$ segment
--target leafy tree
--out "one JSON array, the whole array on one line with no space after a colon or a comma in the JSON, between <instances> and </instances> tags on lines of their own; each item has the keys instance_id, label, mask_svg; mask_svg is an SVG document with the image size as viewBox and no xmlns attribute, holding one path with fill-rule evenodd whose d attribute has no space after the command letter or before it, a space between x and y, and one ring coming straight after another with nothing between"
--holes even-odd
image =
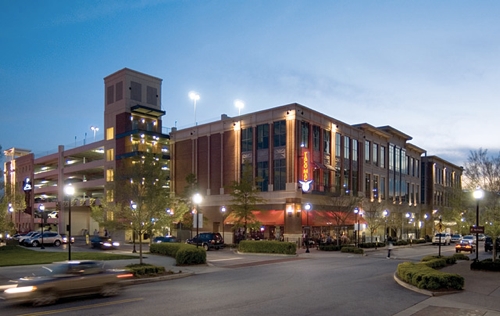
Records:
<instances>
[{"instance_id":1,"label":"leafy tree","mask_svg":"<svg viewBox=\"0 0 500 316\"><path fill-rule=\"evenodd\" d=\"M117 169L114 181L112 184L113 188L108 194L108 199L112 196L116 206L107 209L106 212L112 212L112 215L107 215L108 219L111 218L125 225L130 223L134 232L139 236L139 250L140 264L143 264L142 245L142 237L154 229L156 220L165 215L166 211L170 204L170 197L168 187L168 173L163 167L162 161L152 153L144 153L138 160L123 160Z\"/></svg>"},{"instance_id":2,"label":"leafy tree","mask_svg":"<svg viewBox=\"0 0 500 316\"><path fill-rule=\"evenodd\" d=\"M252 211L257 209L257 205L265 203L265 199L259 196L260 191L256 183L263 181L258 177L254 179L253 172L253 167L248 163L244 163L240 181L233 181L228 187L231 197L232 197L230 207L236 222L235 227L243 227L246 236L248 228L254 229L258 229L261 224L256 218Z\"/></svg>"},{"instance_id":3,"label":"leafy tree","mask_svg":"<svg viewBox=\"0 0 500 316\"><path fill-rule=\"evenodd\" d=\"M22 210L26 208L25 198L25 194L21 190L17 190L9 184L5 184L2 182L3 195L0 198L0 233L8 232L12 235L16 230L13 220L14 213L18 210ZM14 212L9 212L9 207L11 207Z\"/></svg>"},{"instance_id":4,"label":"leafy tree","mask_svg":"<svg viewBox=\"0 0 500 316\"><path fill-rule=\"evenodd\" d=\"M371 240L373 241L373 235L381 226L385 224L385 219L383 215L384 204L377 202L365 202L363 207L364 211L364 219L368 225L368 229L370 233Z\"/></svg>"}]
</instances>

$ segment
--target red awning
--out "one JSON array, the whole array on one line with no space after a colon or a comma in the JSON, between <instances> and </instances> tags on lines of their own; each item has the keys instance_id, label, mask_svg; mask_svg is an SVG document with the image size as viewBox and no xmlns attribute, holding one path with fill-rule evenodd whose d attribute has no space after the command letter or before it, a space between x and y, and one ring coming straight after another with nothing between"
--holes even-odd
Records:
<instances>
[{"instance_id":1,"label":"red awning","mask_svg":"<svg viewBox=\"0 0 500 316\"><path fill-rule=\"evenodd\" d=\"M335 226L339 225L344 226L354 225L355 221L356 221L354 213L350 214L346 217L342 212L324 211L313 211L315 210L310 211L307 219L307 212L303 210L302 213L302 222L305 226L308 222L310 226ZM339 223L339 218L344 219L343 223ZM359 219L360 223L364 222L361 217ZM337 216L334 214L336 213L340 214Z\"/></svg>"},{"instance_id":2,"label":"red awning","mask_svg":"<svg viewBox=\"0 0 500 316\"><path fill-rule=\"evenodd\" d=\"M284 225L284 210L269 210L265 211L253 211L251 212L255 215L256 219L264 225L273 225L275 226ZM232 212L225 220L226 225L227 224L233 224L236 222L236 218L234 216Z\"/></svg>"}]
</instances>

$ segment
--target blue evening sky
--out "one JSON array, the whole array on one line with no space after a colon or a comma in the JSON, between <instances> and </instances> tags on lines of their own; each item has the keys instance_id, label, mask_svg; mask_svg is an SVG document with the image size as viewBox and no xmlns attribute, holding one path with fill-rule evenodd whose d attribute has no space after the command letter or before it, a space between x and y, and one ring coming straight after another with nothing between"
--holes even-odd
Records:
<instances>
[{"instance_id":1,"label":"blue evening sky","mask_svg":"<svg viewBox=\"0 0 500 316\"><path fill-rule=\"evenodd\" d=\"M58 145L73 146L94 138L90 126L99 126L98 139L103 137L104 77L125 67L162 78L162 106L165 111L164 126L188 127L194 123L193 104L187 94L193 89L200 94L196 112L197 122L204 123L219 119L221 114L235 116L239 113L233 101L240 98L245 104L242 114L296 102L350 124L367 123L376 126L389 125L413 137L412 143L458 165L463 165L470 151L484 148L495 154L499 153L500 49L500 1L425 1L221 0L150 0L134 1L54 0L26 1L0 0L0 144L4 150L11 147L30 149L36 154L57 149Z\"/></svg>"}]
</instances>

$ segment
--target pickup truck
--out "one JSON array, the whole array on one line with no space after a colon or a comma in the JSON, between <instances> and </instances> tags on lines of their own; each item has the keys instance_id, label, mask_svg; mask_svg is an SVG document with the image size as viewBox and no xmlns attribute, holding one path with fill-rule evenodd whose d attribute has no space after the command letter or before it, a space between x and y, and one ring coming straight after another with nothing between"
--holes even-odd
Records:
<instances>
[{"instance_id":1,"label":"pickup truck","mask_svg":"<svg viewBox=\"0 0 500 316\"><path fill-rule=\"evenodd\" d=\"M99 294L103 296L113 296L119 294L123 284L123 280L134 277L131 272L121 269L105 269L103 262L97 261L86 260L82 261L68 261L56 263L43 267L44 272L38 275L25 277L20 279L11 287L5 290L0 297L1 299L17 303L30 303L34 306L50 305L56 303L59 298L85 295L92 294Z\"/></svg>"}]
</instances>

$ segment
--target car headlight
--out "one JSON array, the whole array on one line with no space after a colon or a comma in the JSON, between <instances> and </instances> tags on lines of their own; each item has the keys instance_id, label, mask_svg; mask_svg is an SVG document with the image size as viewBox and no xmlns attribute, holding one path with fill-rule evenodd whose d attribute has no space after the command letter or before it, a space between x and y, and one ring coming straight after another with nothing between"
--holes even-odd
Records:
<instances>
[{"instance_id":1,"label":"car headlight","mask_svg":"<svg viewBox=\"0 0 500 316\"><path fill-rule=\"evenodd\" d=\"M102 244L106 247L111 247L111 243L107 242L105 242Z\"/></svg>"},{"instance_id":2,"label":"car headlight","mask_svg":"<svg viewBox=\"0 0 500 316\"><path fill-rule=\"evenodd\" d=\"M22 287L18 287L6 289L4 292L10 294L23 293L32 292L36 290L37 289L36 286L26 286Z\"/></svg>"},{"instance_id":3,"label":"car headlight","mask_svg":"<svg viewBox=\"0 0 500 316\"><path fill-rule=\"evenodd\" d=\"M116 247L118 247L120 245L119 242L113 242L112 245Z\"/></svg>"}]
</instances>

